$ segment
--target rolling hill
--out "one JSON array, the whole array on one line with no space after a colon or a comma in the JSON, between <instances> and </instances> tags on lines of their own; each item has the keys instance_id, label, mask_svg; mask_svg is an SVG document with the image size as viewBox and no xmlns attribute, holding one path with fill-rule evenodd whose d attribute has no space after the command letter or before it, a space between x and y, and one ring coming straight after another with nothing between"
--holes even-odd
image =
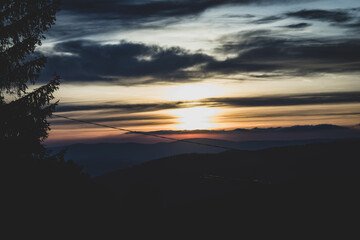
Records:
<instances>
[{"instance_id":1,"label":"rolling hill","mask_svg":"<svg viewBox=\"0 0 360 240\"><path fill-rule=\"evenodd\" d=\"M224 149L199 145L178 141L172 142L164 142L152 144L130 143L109 143L87 144L77 144L61 147L55 147L51 149L56 153L62 149L68 149L65 157L67 160L71 160L84 167L84 171L93 176L98 176L117 170L128 168L154 159L188 153L219 153L225 151ZM258 150L273 147L295 145L301 145L316 142L325 142L330 140L322 139L299 140L287 141L246 141L238 142L213 139L187 139L194 142L221 146L242 150Z\"/></svg>"},{"instance_id":2,"label":"rolling hill","mask_svg":"<svg viewBox=\"0 0 360 240\"><path fill-rule=\"evenodd\" d=\"M160 198L165 207L197 202L203 199L210 199L216 196L223 196L245 192L258 187L275 192L275 189L282 189L280 193L294 192L304 192L304 196L321 192L342 191L348 191L351 187L358 186L360 175L360 163L359 159L360 139L321 143L316 143L297 146L278 147L254 151L228 151L215 154L185 154L149 161L134 167L113 172L94 178L117 194L118 198L141 206L141 201L149 201L149 196L153 194ZM129 198L133 200L125 200Z\"/></svg>"}]
</instances>

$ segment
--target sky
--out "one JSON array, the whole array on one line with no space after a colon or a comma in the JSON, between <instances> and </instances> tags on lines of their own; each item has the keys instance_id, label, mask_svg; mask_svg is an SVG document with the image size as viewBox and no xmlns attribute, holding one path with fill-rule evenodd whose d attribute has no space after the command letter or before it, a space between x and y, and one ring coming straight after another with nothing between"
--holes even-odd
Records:
<instances>
[{"instance_id":1,"label":"sky","mask_svg":"<svg viewBox=\"0 0 360 240\"><path fill-rule=\"evenodd\" d=\"M184 130L204 129L213 130L230 130L238 128L261 128L300 125L333 124L343 126L354 126L360 124L360 2L356 0L222 0L176 0L171 1L157 0L64 0L55 25L47 32L45 41L37 49L49 58L40 78L40 83L46 82L56 73L62 77L62 83L55 97L60 100L56 113L65 116L137 131ZM53 117L48 142L73 140L98 139L124 136L118 131Z\"/></svg>"}]
</instances>

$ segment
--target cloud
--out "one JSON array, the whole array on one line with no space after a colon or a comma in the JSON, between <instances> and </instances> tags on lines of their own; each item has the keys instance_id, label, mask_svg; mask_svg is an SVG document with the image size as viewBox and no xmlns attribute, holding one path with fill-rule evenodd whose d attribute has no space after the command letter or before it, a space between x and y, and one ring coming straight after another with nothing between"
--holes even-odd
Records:
<instances>
[{"instance_id":1,"label":"cloud","mask_svg":"<svg viewBox=\"0 0 360 240\"><path fill-rule=\"evenodd\" d=\"M325 10L317 10L319 9L308 10L304 9L299 11L293 12L288 12L286 15L290 17L294 17L303 19L312 20L324 21L328 22L339 23L347 22L353 19L353 17L348 11L342 10L331 10L333 11Z\"/></svg>"},{"instance_id":2,"label":"cloud","mask_svg":"<svg viewBox=\"0 0 360 240\"><path fill-rule=\"evenodd\" d=\"M94 17L101 16L101 18L116 19L134 19L174 17L198 14L210 8L230 4L250 4L254 3L261 4L269 4L289 2L294 2L294 0L217 0L200 0L196 1L190 0L175 0L171 1L165 0L135 0L131 1L125 0L105 0L101 1L93 0L63 0L62 10L82 14L91 15ZM307 1L301 0L299 0L305 2Z\"/></svg>"},{"instance_id":3,"label":"cloud","mask_svg":"<svg viewBox=\"0 0 360 240\"><path fill-rule=\"evenodd\" d=\"M356 34L360 33L360 18L355 21L349 23L341 24L336 25L343 28L347 28L349 29L351 33L358 33Z\"/></svg>"},{"instance_id":4,"label":"cloud","mask_svg":"<svg viewBox=\"0 0 360 240\"><path fill-rule=\"evenodd\" d=\"M96 110L97 111L104 111L109 110L114 111L118 111L122 113L147 112L151 112L161 110L174 109L186 106L185 105L185 102L167 102L163 103L154 103L132 104L116 104L112 103L106 104L85 104L81 105L77 104L61 104L56 107L56 112L61 112L92 111Z\"/></svg>"},{"instance_id":5,"label":"cloud","mask_svg":"<svg viewBox=\"0 0 360 240\"><path fill-rule=\"evenodd\" d=\"M147 45L139 43L122 42L112 45L102 45L89 41L71 41L57 44L54 48L57 52L63 54L49 56L45 69L42 73L42 79L49 78L55 72L59 74L65 81L70 82L95 81L99 81L122 84L137 84L145 82L184 81L189 81L189 77L192 73L186 69L208 62L213 58L201 53L193 53L178 47L165 48L154 45ZM128 79L133 78L132 82L125 81L124 78ZM146 78L145 80L140 78Z\"/></svg>"},{"instance_id":6,"label":"cloud","mask_svg":"<svg viewBox=\"0 0 360 240\"><path fill-rule=\"evenodd\" d=\"M296 24L291 24L283 27L294 29L296 29L305 28L310 26L313 24L305 23L300 23Z\"/></svg>"},{"instance_id":7,"label":"cloud","mask_svg":"<svg viewBox=\"0 0 360 240\"><path fill-rule=\"evenodd\" d=\"M207 9L232 4L242 5L249 4L264 4L264 5L288 2L295 2L295 0L195 0L130 0L104 0L100 1L96 0L63 0L61 10L57 15L58 19L57 23L47 35L53 38L66 40L86 35L99 34L126 29L149 28L161 28L170 24L176 22L191 18L196 17ZM241 16L249 17L251 14L241 14ZM307 3L310 0L299 0Z\"/></svg>"},{"instance_id":8,"label":"cloud","mask_svg":"<svg viewBox=\"0 0 360 240\"><path fill-rule=\"evenodd\" d=\"M105 15L103 17L111 19L118 18L122 19L127 18L140 18L159 17L180 16L200 13L201 12L208 8L228 3L251 2L246 0L240 1L234 1L230 0L224 1L213 0L193 1L188 0L176 1L150 1L152 0L144 1L119 1L111 0L99 1L91 0L87 1L79 0L65 0L63 3L63 10L70 11L77 13L100 15Z\"/></svg>"},{"instance_id":9,"label":"cloud","mask_svg":"<svg viewBox=\"0 0 360 240\"><path fill-rule=\"evenodd\" d=\"M250 22L252 23L259 24L263 24L270 23L284 19L284 16L268 16L270 17L266 17Z\"/></svg>"},{"instance_id":10,"label":"cloud","mask_svg":"<svg viewBox=\"0 0 360 240\"><path fill-rule=\"evenodd\" d=\"M309 9L311 10L303 9L303 10L292 12L288 12L284 14L274 15L269 16L256 20L255 20L250 23L260 24L269 23L281 20L287 18L297 18L307 20L312 20L328 22L335 23L344 23L349 22L355 19L357 14L358 9L349 9L331 10Z\"/></svg>"},{"instance_id":11,"label":"cloud","mask_svg":"<svg viewBox=\"0 0 360 240\"><path fill-rule=\"evenodd\" d=\"M309 10L305 9L298 11L293 12L289 12L282 14L269 16L250 22L254 24L261 24L270 23L288 18L296 18L304 20L315 21L329 22L333 26L350 28L354 28L358 27L358 21L355 20L358 18L359 9L355 8L350 9L327 10L313 9ZM291 24L283 27L292 28L304 28L312 25L308 23L299 23L297 24Z\"/></svg>"},{"instance_id":12,"label":"cloud","mask_svg":"<svg viewBox=\"0 0 360 240\"><path fill-rule=\"evenodd\" d=\"M360 70L360 43L357 39L335 38L330 39L320 38L296 38L279 33L266 30L260 30L256 31L244 32L220 39L222 46L218 51L226 54L231 53L232 55L237 54L237 57L232 57L222 61L210 61L204 68L205 71L224 74L258 72L268 72L287 75L301 75L317 73L333 73L356 72Z\"/></svg>"},{"instance_id":13,"label":"cloud","mask_svg":"<svg viewBox=\"0 0 360 240\"><path fill-rule=\"evenodd\" d=\"M70 121L70 120L55 116L58 114L64 116L71 117L78 120L91 122L95 123L119 124L123 127L134 126L143 126L171 124L175 124L175 117L169 114L162 112L158 112L156 111L175 109L184 107L188 107L185 102L168 102L133 104L125 104L127 103L120 104L112 102L102 104L86 104L70 103L64 104L60 103L56 108L55 115L51 120L51 123L56 125L58 130L60 125L72 125L83 124L83 122Z\"/></svg>"},{"instance_id":14,"label":"cloud","mask_svg":"<svg viewBox=\"0 0 360 240\"><path fill-rule=\"evenodd\" d=\"M66 113L82 111L105 111L113 113L141 113L172 109L202 106L209 107L222 107L226 106L239 107L265 107L305 105L324 104L360 103L360 92L329 92L327 93L314 93L304 94L282 95L277 95L253 97L242 97L220 98L209 98L196 101L168 102L133 104L118 104L114 103L100 104L84 104L80 105L75 103L71 104L61 104L56 108L56 112L66 112Z\"/></svg>"},{"instance_id":15,"label":"cloud","mask_svg":"<svg viewBox=\"0 0 360 240\"><path fill-rule=\"evenodd\" d=\"M219 75L228 75L240 73L252 77L261 78L291 76L303 76L308 74L360 72L360 43L358 39L334 38L329 39L321 38L295 38L280 31L258 30L256 31L245 31L237 34L224 37L220 41L221 46L217 51L221 54L230 54L236 57L230 57L223 60L218 60L213 57L200 52L191 52L179 47L165 47L122 41L117 44L102 45L96 42L83 40L63 42L55 45L54 50L57 54L48 57L48 62L41 75L41 80L50 79L56 71L66 82L100 82L108 84L127 85L148 84L166 82L189 82L198 81ZM299 25L287 26L293 28L306 27L304 22Z\"/></svg>"},{"instance_id":16,"label":"cloud","mask_svg":"<svg viewBox=\"0 0 360 240\"><path fill-rule=\"evenodd\" d=\"M123 127L134 126L143 126L145 125L150 126L155 125L174 124L174 117L167 115L166 116L160 115L137 115L125 116L119 115L121 116L105 117L91 117L79 115L73 118L75 119L95 123L119 124ZM80 122L72 121L55 116L50 119L52 125L56 124L58 130L60 125L66 126L67 129L69 125L71 126L75 125L84 124L84 122Z\"/></svg>"},{"instance_id":17,"label":"cloud","mask_svg":"<svg viewBox=\"0 0 360 240\"><path fill-rule=\"evenodd\" d=\"M270 107L281 106L310 105L319 104L332 104L355 103L360 103L360 92L330 92L328 93L299 94L289 95L279 95L259 97L243 97L221 98L211 98L203 100L202 102L214 107L230 106L237 107L265 107L272 106Z\"/></svg>"},{"instance_id":18,"label":"cloud","mask_svg":"<svg viewBox=\"0 0 360 240\"><path fill-rule=\"evenodd\" d=\"M224 14L223 17L228 18L254 18L255 16L256 15L248 14Z\"/></svg>"},{"instance_id":19,"label":"cloud","mask_svg":"<svg viewBox=\"0 0 360 240\"><path fill-rule=\"evenodd\" d=\"M281 117L285 118L298 117L313 117L311 118L320 117L343 117L356 116L360 116L360 111L358 112L329 112L329 109L324 109L326 110L321 111L318 109L313 110L307 109L305 110L284 111L280 111L268 113L262 113L242 115L232 115L228 117L231 118L237 118L235 117L242 118L272 118L276 117L277 118Z\"/></svg>"}]
</instances>

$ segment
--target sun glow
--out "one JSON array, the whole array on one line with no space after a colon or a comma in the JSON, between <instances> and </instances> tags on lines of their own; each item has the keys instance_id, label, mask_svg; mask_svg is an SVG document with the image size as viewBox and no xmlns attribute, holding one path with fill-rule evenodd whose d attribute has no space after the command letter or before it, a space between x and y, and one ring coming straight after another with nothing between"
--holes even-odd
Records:
<instances>
[{"instance_id":1,"label":"sun glow","mask_svg":"<svg viewBox=\"0 0 360 240\"><path fill-rule=\"evenodd\" d=\"M190 101L202 99L207 98L220 96L223 92L221 87L214 84L204 83L201 83L197 84L189 84L178 86L174 86L170 87L165 96L166 101L167 100L178 101Z\"/></svg>"},{"instance_id":2,"label":"sun glow","mask_svg":"<svg viewBox=\"0 0 360 240\"><path fill-rule=\"evenodd\" d=\"M215 108L199 107L193 107L195 108L190 108L178 109L169 111L169 113L178 117L179 124L175 126L175 128L184 130L207 129L211 129L217 127L217 123L214 123L214 117L218 114L220 110Z\"/></svg>"}]
</instances>

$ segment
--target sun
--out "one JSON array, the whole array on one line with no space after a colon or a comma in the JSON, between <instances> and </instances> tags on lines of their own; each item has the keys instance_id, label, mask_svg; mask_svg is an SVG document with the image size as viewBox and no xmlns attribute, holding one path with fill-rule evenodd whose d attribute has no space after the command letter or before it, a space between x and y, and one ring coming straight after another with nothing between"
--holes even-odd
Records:
<instances>
[{"instance_id":1,"label":"sun","mask_svg":"<svg viewBox=\"0 0 360 240\"><path fill-rule=\"evenodd\" d=\"M177 86L173 86L169 88L165 95L165 99L167 100L176 101L190 101L219 96L222 94L222 88L214 84L206 83L198 83L196 84L188 84Z\"/></svg>"},{"instance_id":2,"label":"sun","mask_svg":"<svg viewBox=\"0 0 360 240\"><path fill-rule=\"evenodd\" d=\"M194 107L192 108L186 108L173 110L169 111L170 114L175 115L178 119L179 124L175 126L175 128L183 130L209 129L214 129L217 125L214 121L215 116L219 113L220 110L215 108L201 107Z\"/></svg>"}]
</instances>

